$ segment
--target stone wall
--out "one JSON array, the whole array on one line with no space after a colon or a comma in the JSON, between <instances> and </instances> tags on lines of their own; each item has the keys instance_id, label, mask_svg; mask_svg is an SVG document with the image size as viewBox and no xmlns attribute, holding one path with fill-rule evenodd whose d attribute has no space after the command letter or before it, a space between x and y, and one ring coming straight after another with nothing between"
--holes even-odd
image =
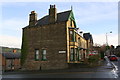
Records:
<instances>
[{"instance_id":1,"label":"stone wall","mask_svg":"<svg viewBox=\"0 0 120 80\"><path fill-rule=\"evenodd\" d=\"M24 69L27 70L39 70L43 69L41 70L48 69L60 69L67 68L68 66L67 61L67 50L66 33L66 23L64 22L60 22L62 23L58 23L42 26L28 27L23 29L24 37L28 39L22 40L26 42L27 48L27 56L25 60L25 62L23 66ZM42 61L41 59L42 53L42 49L46 49L47 55L47 59L46 61ZM35 49L39 49L40 53L39 61L35 61ZM25 46L23 41L22 49L23 47L25 50ZM59 51L66 51L65 53L59 53ZM22 54L24 54L23 52Z\"/></svg>"}]
</instances>

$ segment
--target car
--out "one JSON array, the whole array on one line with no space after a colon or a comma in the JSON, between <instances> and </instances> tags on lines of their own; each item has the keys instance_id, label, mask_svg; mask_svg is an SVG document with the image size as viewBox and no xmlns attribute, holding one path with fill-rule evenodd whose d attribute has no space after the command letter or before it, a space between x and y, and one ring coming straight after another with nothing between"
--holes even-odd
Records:
<instances>
[{"instance_id":1,"label":"car","mask_svg":"<svg viewBox=\"0 0 120 80\"><path fill-rule=\"evenodd\" d=\"M110 59L108 60L113 61L118 61L118 59L116 55L111 55L107 57Z\"/></svg>"}]
</instances>

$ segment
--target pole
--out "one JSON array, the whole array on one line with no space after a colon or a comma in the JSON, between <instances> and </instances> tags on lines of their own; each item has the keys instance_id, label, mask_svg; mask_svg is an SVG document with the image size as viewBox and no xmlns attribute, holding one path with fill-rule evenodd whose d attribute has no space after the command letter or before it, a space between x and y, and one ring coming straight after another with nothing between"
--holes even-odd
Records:
<instances>
[{"instance_id":1,"label":"pole","mask_svg":"<svg viewBox=\"0 0 120 80\"><path fill-rule=\"evenodd\" d=\"M107 33L106 34L106 46L108 46L108 42Z\"/></svg>"}]
</instances>

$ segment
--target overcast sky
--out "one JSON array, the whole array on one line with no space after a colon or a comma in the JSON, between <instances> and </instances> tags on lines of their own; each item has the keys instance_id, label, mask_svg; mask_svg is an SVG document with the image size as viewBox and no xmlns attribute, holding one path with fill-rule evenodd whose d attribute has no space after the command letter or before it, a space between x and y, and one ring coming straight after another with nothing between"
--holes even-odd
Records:
<instances>
[{"instance_id":1,"label":"overcast sky","mask_svg":"<svg viewBox=\"0 0 120 80\"><path fill-rule=\"evenodd\" d=\"M21 48L22 36L22 28L28 25L29 19L29 15L32 10L34 10L36 11L38 15L38 19L46 15L48 15L48 11L50 4L55 4L57 9L57 12L61 12L66 11L71 9L71 5L73 7L73 11L77 26L78 27L84 32L89 32L92 34L94 43L96 43L101 44L101 45L106 43L106 33L108 33L108 43L109 45L113 45L117 46L118 44L118 2L5 2L1 4L2 12L2 24L0 37L2 38L0 41L0 46L5 46L12 47ZM108 32L112 31L112 33L110 33Z\"/></svg>"}]
</instances>

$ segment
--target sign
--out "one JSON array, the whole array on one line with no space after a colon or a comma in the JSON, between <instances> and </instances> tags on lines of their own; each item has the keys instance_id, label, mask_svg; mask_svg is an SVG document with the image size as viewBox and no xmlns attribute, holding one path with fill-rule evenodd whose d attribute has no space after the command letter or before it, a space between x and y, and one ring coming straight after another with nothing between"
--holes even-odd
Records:
<instances>
[{"instance_id":1,"label":"sign","mask_svg":"<svg viewBox=\"0 0 120 80\"><path fill-rule=\"evenodd\" d=\"M66 53L66 51L59 51L59 53Z\"/></svg>"}]
</instances>

